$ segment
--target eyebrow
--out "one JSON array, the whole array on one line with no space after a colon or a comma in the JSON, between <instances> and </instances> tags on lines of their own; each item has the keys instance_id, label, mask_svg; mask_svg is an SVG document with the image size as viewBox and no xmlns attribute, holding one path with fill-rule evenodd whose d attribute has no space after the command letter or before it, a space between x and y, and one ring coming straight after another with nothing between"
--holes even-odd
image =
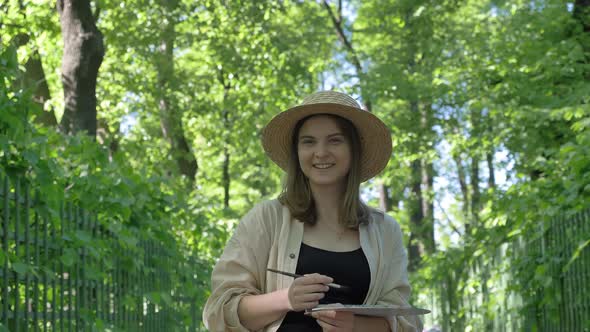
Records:
<instances>
[{"instance_id":1,"label":"eyebrow","mask_svg":"<svg viewBox=\"0 0 590 332\"><path fill-rule=\"evenodd\" d=\"M326 137L329 138L330 138L338 136L344 136L344 134L339 132L337 133L330 134ZM312 138L310 139L315 139L316 137L309 135L304 135L299 137L299 140L303 139Z\"/></svg>"}]
</instances>

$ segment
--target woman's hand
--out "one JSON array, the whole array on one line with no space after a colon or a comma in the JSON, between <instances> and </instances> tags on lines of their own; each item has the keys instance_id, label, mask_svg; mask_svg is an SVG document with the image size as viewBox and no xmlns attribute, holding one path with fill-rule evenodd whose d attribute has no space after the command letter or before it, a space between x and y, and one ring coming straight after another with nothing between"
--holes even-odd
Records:
<instances>
[{"instance_id":1,"label":"woman's hand","mask_svg":"<svg viewBox=\"0 0 590 332\"><path fill-rule=\"evenodd\" d=\"M320 311L312 313L311 316L315 318L320 326L322 327L323 332L350 332L354 330L355 321L355 317L354 313L350 312L342 311Z\"/></svg>"},{"instance_id":2,"label":"woman's hand","mask_svg":"<svg viewBox=\"0 0 590 332\"><path fill-rule=\"evenodd\" d=\"M313 308L319 304L319 300L323 298L329 289L327 284L333 282L333 279L329 277L315 273L316 274L309 274L302 277L296 278L289 288L288 291L288 295L289 309L292 311L300 311Z\"/></svg>"}]
</instances>

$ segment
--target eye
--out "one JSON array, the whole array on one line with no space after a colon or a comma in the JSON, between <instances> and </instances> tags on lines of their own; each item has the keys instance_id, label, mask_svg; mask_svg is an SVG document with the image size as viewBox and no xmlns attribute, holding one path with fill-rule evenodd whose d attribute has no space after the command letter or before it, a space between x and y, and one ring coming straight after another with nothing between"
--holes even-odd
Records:
<instances>
[{"instance_id":1,"label":"eye","mask_svg":"<svg viewBox=\"0 0 590 332\"><path fill-rule=\"evenodd\" d=\"M301 140L300 140L299 144L308 146L313 144L314 142L314 140L306 138L305 138Z\"/></svg>"},{"instance_id":2,"label":"eye","mask_svg":"<svg viewBox=\"0 0 590 332\"><path fill-rule=\"evenodd\" d=\"M343 138L339 137L334 137L336 138L332 138L328 141L332 144L339 144L343 142L344 141Z\"/></svg>"}]
</instances>

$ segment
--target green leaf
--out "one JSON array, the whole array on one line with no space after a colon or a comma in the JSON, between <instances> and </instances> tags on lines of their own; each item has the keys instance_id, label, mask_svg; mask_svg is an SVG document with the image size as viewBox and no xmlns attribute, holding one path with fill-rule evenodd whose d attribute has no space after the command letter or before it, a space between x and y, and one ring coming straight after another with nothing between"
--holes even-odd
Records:
<instances>
[{"instance_id":1,"label":"green leaf","mask_svg":"<svg viewBox=\"0 0 590 332\"><path fill-rule=\"evenodd\" d=\"M149 294L148 292L145 296L149 301L155 304L159 305L161 301L161 297L160 292L150 292Z\"/></svg>"},{"instance_id":2,"label":"green leaf","mask_svg":"<svg viewBox=\"0 0 590 332\"><path fill-rule=\"evenodd\" d=\"M92 237L88 231L81 230L77 230L75 234L75 237L80 241L85 244L87 244L91 242L92 241Z\"/></svg>"},{"instance_id":3,"label":"green leaf","mask_svg":"<svg viewBox=\"0 0 590 332\"><path fill-rule=\"evenodd\" d=\"M589 239L584 242L583 242L577 247L572 256L568 262L563 268L562 270L564 273L567 272L570 267L574 262L580 255L585 248L589 245L590 245L590 239Z\"/></svg>"},{"instance_id":4,"label":"green leaf","mask_svg":"<svg viewBox=\"0 0 590 332\"><path fill-rule=\"evenodd\" d=\"M30 270L30 266L26 264L18 262L16 262L12 264L12 269L20 275L25 275Z\"/></svg>"},{"instance_id":5,"label":"green leaf","mask_svg":"<svg viewBox=\"0 0 590 332\"><path fill-rule=\"evenodd\" d=\"M173 304L173 301L171 296L167 293L163 292L161 293L161 297L165 305L170 306L174 305Z\"/></svg>"},{"instance_id":6,"label":"green leaf","mask_svg":"<svg viewBox=\"0 0 590 332\"><path fill-rule=\"evenodd\" d=\"M60 257L60 261L66 266L71 266L78 260L78 256L74 250L70 248L66 248L64 251L63 255Z\"/></svg>"}]
</instances>

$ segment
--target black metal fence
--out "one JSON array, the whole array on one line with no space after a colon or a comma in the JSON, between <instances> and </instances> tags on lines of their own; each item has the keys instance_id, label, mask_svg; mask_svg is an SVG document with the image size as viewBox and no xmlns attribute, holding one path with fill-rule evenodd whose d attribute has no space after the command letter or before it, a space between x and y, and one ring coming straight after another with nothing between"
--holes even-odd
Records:
<instances>
[{"instance_id":1,"label":"black metal fence","mask_svg":"<svg viewBox=\"0 0 590 332\"><path fill-rule=\"evenodd\" d=\"M531 331L561 332L565 331L590 332L590 209L573 215L554 218L546 223L539 219L537 232L526 237L520 236L516 241L504 244L485 254L486 260L484 265L475 258L473 266L442 266L436 271L438 278L423 295L419 300L424 305L433 308L433 314L425 316L426 326L436 326L443 331L461 331L465 330L502 332ZM456 252L447 255L461 254Z\"/></svg>"},{"instance_id":2,"label":"black metal fence","mask_svg":"<svg viewBox=\"0 0 590 332\"><path fill-rule=\"evenodd\" d=\"M545 265L549 276L553 279L550 287L541 288L537 293L539 305L527 311L525 318L525 326L535 326L541 331L581 331L586 332L590 331L590 210L571 216L563 216L552 219L548 226L543 229L542 236L530 242L527 248L522 248L529 251L527 254L532 255ZM552 292L554 298L558 299L559 305L556 309L551 308L550 303L544 303L542 295L546 292Z\"/></svg>"},{"instance_id":3,"label":"black metal fence","mask_svg":"<svg viewBox=\"0 0 590 332\"><path fill-rule=\"evenodd\" d=\"M194 262L189 259L179 260L179 256L160 244L156 238L146 238L139 241L133 237L125 237L125 229L117 228L116 223L111 227L99 222L96 214L91 214L70 203L61 203L57 212L43 207L44 201L35 193L31 193L26 181L17 177L8 177L0 172L0 237L1 241L0 260L0 331L3 327L11 331L93 331L97 330L134 331L197 331L200 324L200 314L197 310L195 297L184 293L179 287L191 283L198 284L196 276L186 273Z\"/></svg>"}]
</instances>

